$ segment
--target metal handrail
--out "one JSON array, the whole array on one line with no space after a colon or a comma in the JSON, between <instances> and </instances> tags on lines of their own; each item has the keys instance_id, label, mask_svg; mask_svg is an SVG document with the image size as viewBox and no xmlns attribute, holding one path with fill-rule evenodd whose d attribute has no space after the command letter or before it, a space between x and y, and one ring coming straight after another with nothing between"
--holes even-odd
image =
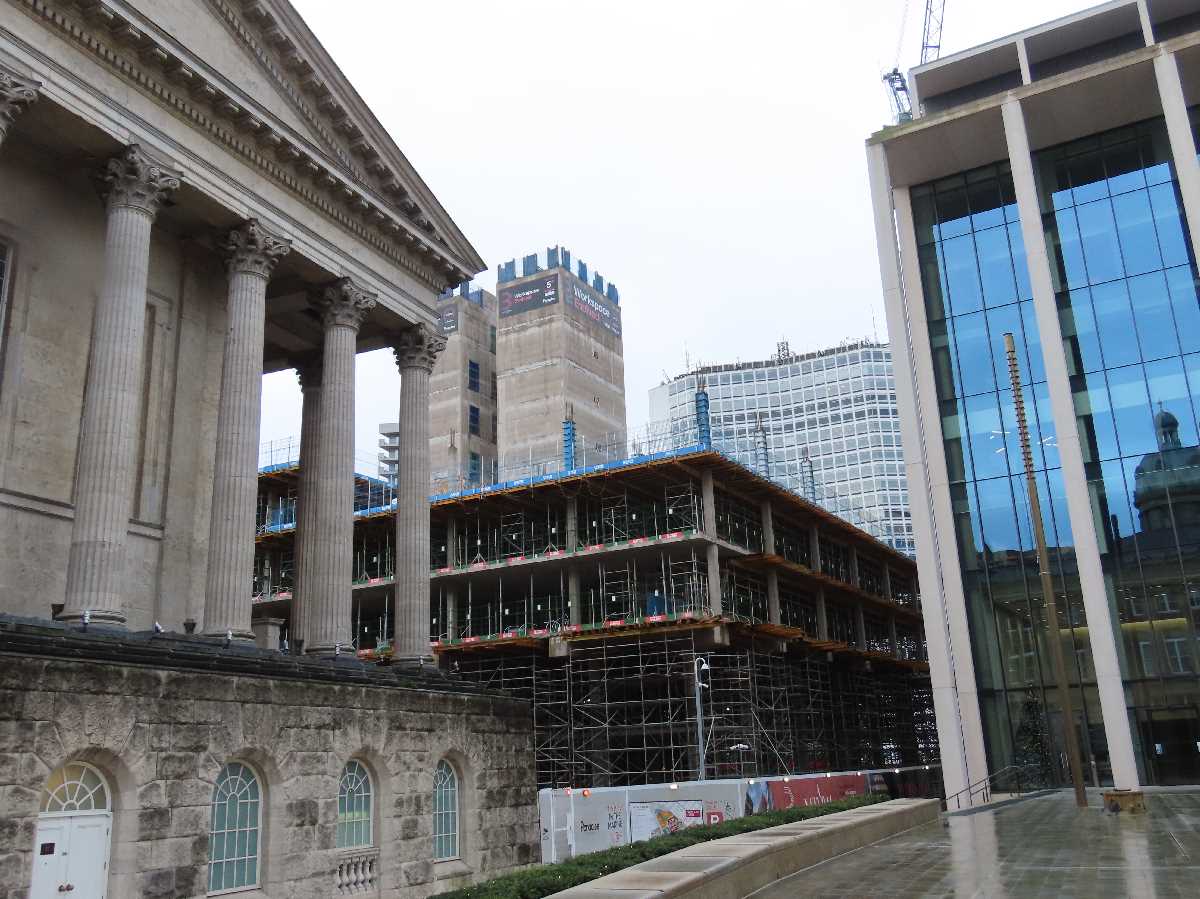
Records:
<instances>
[{"instance_id":1,"label":"metal handrail","mask_svg":"<svg viewBox=\"0 0 1200 899\"><path fill-rule=\"evenodd\" d=\"M950 801L955 800L964 793L968 793L968 797L972 805L974 798L978 793L982 794L984 804L990 800L992 781L1011 772L1018 772L1016 795L1020 796L1024 792L1019 774L1032 766L1010 765L995 772L947 797L943 801L944 807L948 809Z\"/></svg>"}]
</instances>

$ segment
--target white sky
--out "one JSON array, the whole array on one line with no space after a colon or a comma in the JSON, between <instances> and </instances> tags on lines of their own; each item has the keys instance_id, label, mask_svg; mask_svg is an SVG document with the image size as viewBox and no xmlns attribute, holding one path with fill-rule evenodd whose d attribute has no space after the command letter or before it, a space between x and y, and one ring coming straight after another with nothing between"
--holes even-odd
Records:
<instances>
[{"instance_id":1,"label":"white sky","mask_svg":"<svg viewBox=\"0 0 1200 899\"><path fill-rule=\"evenodd\" d=\"M623 313L627 408L631 428L646 422L648 389L691 364L765 358L785 338L794 352L821 348L851 337L886 336L863 148L865 138L891 119L888 96L879 76L899 62L904 70L919 60L923 2L864 0L820 3L798 0L434 0L292 0L301 14L490 267L475 283L493 290L497 263L560 244L619 286ZM1078 0L1009 0L1004 4L947 0L943 56L1086 7ZM357 357L356 456L361 470L374 472L378 421L395 420L400 382L389 352ZM263 441L298 435L301 399L293 373L280 373L264 379Z\"/></svg>"}]
</instances>

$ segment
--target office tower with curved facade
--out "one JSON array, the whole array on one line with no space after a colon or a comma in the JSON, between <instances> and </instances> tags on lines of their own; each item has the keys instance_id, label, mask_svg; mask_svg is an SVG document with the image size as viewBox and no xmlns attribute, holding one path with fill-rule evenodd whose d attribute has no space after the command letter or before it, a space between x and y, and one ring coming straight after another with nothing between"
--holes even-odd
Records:
<instances>
[{"instance_id":1,"label":"office tower with curved facade","mask_svg":"<svg viewBox=\"0 0 1200 899\"><path fill-rule=\"evenodd\" d=\"M912 527L903 468L890 347L882 342L858 341L827 349L795 354L782 342L773 357L759 361L703 366L661 384L650 391L650 417L653 422L670 422L673 429L694 425L694 396L701 384L709 394L713 447L820 505L906 554L913 555Z\"/></svg>"}]
</instances>

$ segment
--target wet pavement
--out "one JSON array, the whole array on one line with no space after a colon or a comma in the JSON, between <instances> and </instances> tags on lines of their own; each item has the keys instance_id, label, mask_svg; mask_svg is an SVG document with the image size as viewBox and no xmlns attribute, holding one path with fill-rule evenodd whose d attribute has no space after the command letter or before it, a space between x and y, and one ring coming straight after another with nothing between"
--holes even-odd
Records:
<instances>
[{"instance_id":1,"label":"wet pavement","mask_svg":"<svg viewBox=\"0 0 1200 899\"><path fill-rule=\"evenodd\" d=\"M1102 810L1100 792L1089 791L1090 808L1077 810L1070 791L1020 801L1013 805L945 817L943 822L919 828L805 870L752 894L755 899L794 899L798 897L1055 897L1159 899L1163 897L1200 897L1200 791L1147 792L1147 815L1111 815Z\"/></svg>"}]
</instances>

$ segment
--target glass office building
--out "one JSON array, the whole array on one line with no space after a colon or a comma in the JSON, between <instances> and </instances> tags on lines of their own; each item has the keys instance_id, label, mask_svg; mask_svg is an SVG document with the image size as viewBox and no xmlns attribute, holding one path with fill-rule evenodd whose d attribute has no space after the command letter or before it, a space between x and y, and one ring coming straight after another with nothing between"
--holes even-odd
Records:
<instances>
[{"instance_id":1,"label":"glass office building","mask_svg":"<svg viewBox=\"0 0 1200 899\"><path fill-rule=\"evenodd\" d=\"M694 426L696 389L702 381L709 395L712 441L718 449L814 501L905 554L913 555L912 525L905 484L890 350L886 344L863 341L805 354L792 354L784 344L773 358L763 361L704 367L653 388L650 393L651 420L656 422L669 421L677 428Z\"/></svg>"},{"instance_id":2,"label":"glass office building","mask_svg":"<svg viewBox=\"0 0 1200 899\"><path fill-rule=\"evenodd\" d=\"M1200 48L1158 42L1192 33L1196 20L1156 13L1155 5L1117 2L913 70L909 80L919 104L914 120L873 136L868 151L890 332L897 346L897 385L917 548L937 702L947 789L969 805L974 784L1008 774L1062 784L1066 727L1078 733L1088 781L1125 787L1200 782L1200 313L1194 232L1200 225L1200 171L1191 121L1200 102ZM1004 335L1014 338L1058 616L1046 621ZM1048 646L1054 639L1065 649L1072 706L1070 718L1059 705Z\"/></svg>"}]
</instances>

